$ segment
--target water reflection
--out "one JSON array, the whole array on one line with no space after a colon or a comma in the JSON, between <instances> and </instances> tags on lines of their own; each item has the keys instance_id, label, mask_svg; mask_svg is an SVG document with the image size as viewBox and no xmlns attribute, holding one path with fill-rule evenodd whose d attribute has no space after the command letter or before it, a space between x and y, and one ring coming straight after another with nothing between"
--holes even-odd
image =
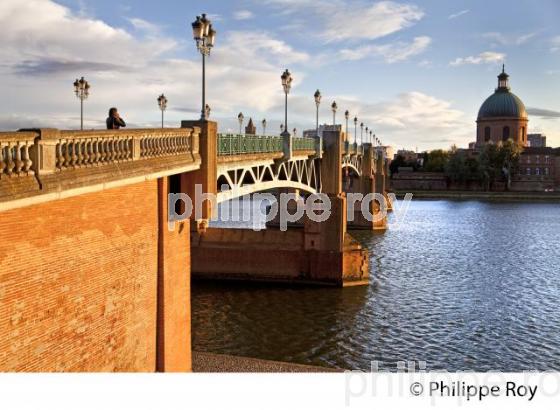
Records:
<instances>
[{"instance_id":1,"label":"water reflection","mask_svg":"<svg viewBox=\"0 0 560 410\"><path fill-rule=\"evenodd\" d=\"M405 222L381 235L365 232L354 233L370 251L372 281L369 287L337 289L274 287L260 285L195 283L193 287L193 341L195 349L301 363L368 370L372 360L380 361L382 370L395 370L397 361L426 361L428 369L465 370L560 370L560 309L557 304L560 290L560 206L553 204L516 204L440 201L413 201Z\"/></svg>"}]
</instances>

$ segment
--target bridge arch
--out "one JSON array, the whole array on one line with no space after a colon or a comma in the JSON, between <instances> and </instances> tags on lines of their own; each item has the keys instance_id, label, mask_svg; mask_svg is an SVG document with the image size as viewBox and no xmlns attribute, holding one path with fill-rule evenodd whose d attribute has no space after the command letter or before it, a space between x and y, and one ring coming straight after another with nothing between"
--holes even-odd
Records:
<instances>
[{"instance_id":1,"label":"bridge arch","mask_svg":"<svg viewBox=\"0 0 560 410\"><path fill-rule=\"evenodd\" d=\"M254 193L268 191L280 188L288 188L309 193L320 193L320 167L319 160L314 157L302 156L287 161L279 160L264 160L252 162L220 164L218 168L217 190L218 194L218 203L223 202Z\"/></svg>"}]
</instances>

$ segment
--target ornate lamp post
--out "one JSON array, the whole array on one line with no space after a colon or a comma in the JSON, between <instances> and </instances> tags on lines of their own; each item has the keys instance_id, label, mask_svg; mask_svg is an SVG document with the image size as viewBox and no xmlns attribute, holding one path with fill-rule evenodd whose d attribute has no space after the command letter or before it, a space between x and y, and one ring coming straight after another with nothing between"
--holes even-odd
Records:
<instances>
[{"instance_id":1,"label":"ornate lamp post","mask_svg":"<svg viewBox=\"0 0 560 410\"><path fill-rule=\"evenodd\" d=\"M374 131L370 130L370 139L369 137L370 144L373 144L373 132Z\"/></svg>"},{"instance_id":2,"label":"ornate lamp post","mask_svg":"<svg viewBox=\"0 0 560 410\"><path fill-rule=\"evenodd\" d=\"M197 16L195 22L192 23L193 37L196 42L197 48L202 56L202 101L201 120L203 121L207 120L207 116L205 96L205 80L206 82L205 71L206 57L210 55L211 50L215 43L216 32L212 27L211 21L206 18L206 14L202 14L202 16Z\"/></svg>"},{"instance_id":3,"label":"ornate lamp post","mask_svg":"<svg viewBox=\"0 0 560 410\"><path fill-rule=\"evenodd\" d=\"M164 113L167 108L167 105L168 101L164 94L163 94L159 96L157 100L159 107L161 111L161 128L164 128Z\"/></svg>"},{"instance_id":4,"label":"ornate lamp post","mask_svg":"<svg viewBox=\"0 0 560 410\"><path fill-rule=\"evenodd\" d=\"M263 136L267 135L266 134L266 129L267 123L266 119L264 119L262 120Z\"/></svg>"},{"instance_id":5,"label":"ornate lamp post","mask_svg":"<svg viewBox=\"0 0 560 410\"><path fill-rule=\"evenodd\" d=\"M365 130L366 140L370 141L369 140L369 129L366 125ZM362 144L364 143L362 140Z\"/></svg>"},{"instance_id":6,"label":"ornate lamp post","mask_svg":"<svg viewBox=\"0 0 560 410\"><path fill-rule=\"evenodd\" d=\"M240 112L238 116L239 128L239 135L243 134L242 133L242 129L244 120L244 116L243 113Z\"/></svg>"},{"instance_id":7,"label":"ornate lamp post","mask_svg":"<svg viewBox=\"0 0 560 410\"><path fill-rule=\"evenodd\" d=\"M356 143L357 139L357 129L358 119L356 116L354 119L355 130L354 139L354 143Z\"/></svg>"},{"instance_id":8,"label":"ornate lamp post","mask_svg":"<svg viewBox=\"0 0 560 410\"><path fill-rule=\"evenodd\" d=\"M284 130L282 133L283 136L285 136L289 137L287 117L287 109L288 95L291 89L291 85L293 80L291 73L286 69L281 76L281 80L283 88L285 95L285 115Z\"/></svg>"},{"instance_id":9,"label":"ornate lamp post","mask_svg":"<svg viewBox=\"0 0 560 410\"><path fill-rule=\"evenodd\" d=\"M363 143L363 133L364 129L364 125L363 121L360 125L361 131L361 143Z\"/></svg>"},{"instance_id":10,"label":"ornate lamp post","mask_svg":"<svg viewBox=\"0 0 560 410\"><path fill-rule=\"evenodd\" d=\"M82 77L81 79L77 79L74 83L74 90L76 97L80 100L81 114L80 116L81 120L81 130L85 129L83 125L84 123L84 101L89 97L89 93L90 87L89 83Z\"/></svg>"},{"instance_id":11,"label":"ornate lamp post","mask_svg":"<svg viewBox=\"0 0 560 410\"><path fill-rule=\"evenodd\" d=\"M346 110L345 113L346 129L346 136L345 140L348 141L348 123L350 114L348 110Z\"/></svg>"},{"instance_id":12,"label":"ornate lamp post","mask_svg":"<svg viewBox=\"0 0 560 410\"><path fill-rule=\"evenodd\" d=\"M333 113L333 125L336 125L336 114L338 107L335 100L334 102L333 100L332 106L331 104L331 109Z\"/></svg>"},{"instance_id":13,"label":"ornate lamp post","mask_svg":"<svg viewBox=\"0 0 560 410\"><path fill-rule=\"evenodd\" d=\"M316 90L314 96L316 107L316 131L317 137L319 134L319 108L322 96L319 90Z\"/></svg>"}]
</instances>

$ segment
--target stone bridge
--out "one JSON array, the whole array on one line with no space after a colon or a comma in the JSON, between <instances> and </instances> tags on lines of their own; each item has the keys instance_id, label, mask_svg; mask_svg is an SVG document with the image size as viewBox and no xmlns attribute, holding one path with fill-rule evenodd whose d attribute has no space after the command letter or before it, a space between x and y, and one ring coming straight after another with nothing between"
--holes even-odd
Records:
<instances>
[{"instance_id":1,"label":"stone bridge","mask_svg":"<svg viewBox=\"0 0 560 410\"><path fill-rule=\"evenodd\" d=\"M265 280L343 286L368 283L368 254L347 232L346 192L384 192L385 158L376 147L348 145L339 127L326 128L319 138L285 140L278 137L218 135L216 122L185 122L181 128L108 131L63 131L52 129L33 129L0 134L0 358L0 371L188 371L191 367L190 327L190 275L212 278ZM194 184L201 184L206 192L218 194L218 202L261 191L298 191L302 196L318 192L327 194L333 203L331 219L321 224L305 219L285 232L271 228L258 232L207 227L215 206L210 200L202 203L202 218L177 221L175 229L169 230L169 193L194 194ZM358 219L351 227L366 229L384 229L384 219L376 224Z\"/></svg>"}]
</instances>

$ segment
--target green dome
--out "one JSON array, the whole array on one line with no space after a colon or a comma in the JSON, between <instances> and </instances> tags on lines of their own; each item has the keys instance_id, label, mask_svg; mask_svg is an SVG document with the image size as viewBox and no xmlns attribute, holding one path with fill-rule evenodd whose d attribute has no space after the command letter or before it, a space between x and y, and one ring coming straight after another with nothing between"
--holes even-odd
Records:
<instances>
[{"instance_id":1,"label":"green dome","mask_svg":"<svg viewBox=\"0 0 560 410\"><path fill-rule=\"evenodd\" d=\"M481 107L478 114L478 119L503 118L520 118L527 119L528 117L525 106L519 97L505 89L498 89L495 93L485 100Z\"/></svg>"},{"instance_id":2,"label":"green dome","mask_svg":"<svg viewBox=\"0 0 560 410\"><path fill-rule=\"evenodd\" d=\"M502 68L502 72L498 76L498 86L495 91L494 94L487 98L480 108L478 115L478 120L484 119L503 118L528 119L526 109L521 99L510 91L509 82L509 76L505 71L505 64Z\"/></svg>"}]
</instances>

